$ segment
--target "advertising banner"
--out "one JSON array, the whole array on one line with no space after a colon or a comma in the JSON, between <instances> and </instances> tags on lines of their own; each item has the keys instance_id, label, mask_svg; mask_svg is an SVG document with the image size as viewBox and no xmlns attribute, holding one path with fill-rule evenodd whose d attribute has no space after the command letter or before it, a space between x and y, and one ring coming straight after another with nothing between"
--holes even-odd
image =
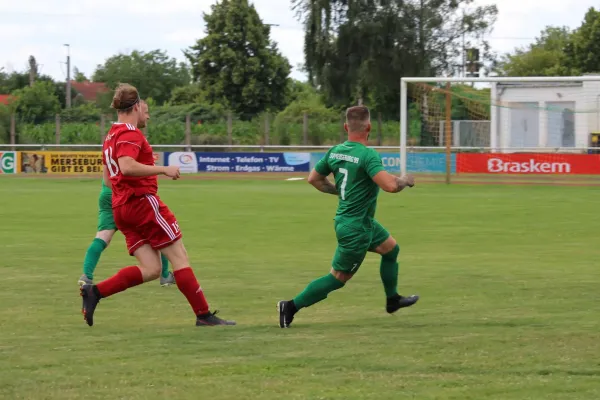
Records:
<instances>
[{"instance_id":1,"label":"advertising banner","mask_svg":"<svg viewBox=\"0 0 600 400\"><path fill-rule=\"evenodd\" d=\"M442 153L407 153L407 170L412 173L446 173L446 155ZM380 153L385 170L391 173L400 173L400 157L398 153ZM325 153L312 153L311 156L310 168L312 169L321 158L325 156ZM451 172L455 174L457 162L456 154L451 154Z\"/></svg>"},{"instance_id":2,"label":"advertising banner","mask_svg":"<svg viewBox=\"0 0 600 400\"><path fill-rule=\"evenodd\" d=\"M407 171L411 173L446 173L446 154L442 153L407 153ZM400 173L400 156L396 153L382 153L381 155L384 168L391 173ZM451 153L450 164L451 173L456 173L456 155Z\"/></svg>"},{"instance_id":3,"label":"advertising banner","mask_svg":"<svg viewBox=\"0 0 600 400\"><path fill-rule=\"evenodd\" d=\"M16 152L8 151L10 152L0 152L0 174L16 174L17 157Z\"/></svg>"},{"instance_id":4,"label":"advertising banner","mask_svg":"<svg viewBox=\"0 0 600 400\"><path fill-rule=\"evenodd\" d=\"M50 151L24 151L18 153L17 162L15 168L16 172L32 174L42 173L65 174L102 174L103 166L102 153L98 151L74 151L70 152ZM163 153L156 152L154 156L155 165L164 165Z\"/></svg>"},{"instance_id":5,"label":"advertising banner","mask_svg":"<svg viewBox=\"0 0 600 400\"><path fill-rule=\"evenodd\" d=\"M176 152L172 153L165 153L164 159L168 166L179 166L182 173L210 172L308 172L310 164L310 153L227 153L205 152Z\"/></svg>"},{"instance_id":6,"label":"advertising banner","mask_svg":"<svg viewBox=\"0 0 600 400\"><path fill-rule=\"evenodd\" d=\"M192 152L175 152L173 153L165 153L165 160L167 166L178 166L181 173L198 173L198 163L196 157L196 153Z\"/></svg>"},{"instance_id":7,"label":"advertising banner","mask_svg":"<svg viewBox=\"0 0 600 400\"><path fill-rule=\"evenodd\" d=\"M164 163L164 153L160 152L155 152L153 153L154 161L155 165L160 166L166 165Z\"/></svg>"},{"instance_id":8,"label":"advertising banner","mask_svg":"<svg viewBox=\"0 0 600 400\"><path fill-rule=\"evenodd\" d=\"M43 151L37 151L33 152L20 152L20 173L44 173L67 174L101 174L103 169L101 152L95 151L65 152Z\"/></svg>"},{"instance_id":9,"label":"advertising banner","mask_svg":"<svg viewBox=\"0 0 600 400\"><path fill-rule=\"evenodd\" d=\"M457 162L459 173L511 174L600 174L600 155L580 154L523 153L505 154L467 154L459 154Z\"/></svg>"},{"instance_id":10,"label":"advertising banner","mask_svg":"<svg viewBox=\"0 0 600 400\"><path fill-rule=\"evenodd\" d=\"M312 152L314 153L309 153L311 154L310 159L310 163L309 170L312 170L319 161L324 157L326 153L324 152Z\"/></svg>"}]
</instances>

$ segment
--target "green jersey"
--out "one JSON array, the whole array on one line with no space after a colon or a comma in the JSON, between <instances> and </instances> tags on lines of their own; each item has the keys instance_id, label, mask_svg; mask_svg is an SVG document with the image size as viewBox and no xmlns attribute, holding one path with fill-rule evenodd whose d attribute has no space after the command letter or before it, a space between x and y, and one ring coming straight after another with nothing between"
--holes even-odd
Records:
<instances>
[{"instance_id":1,"label":"green jersey","mask_svg":"<svg viewBox=\"0 0 600 400\"><path fill-rule=\"evenodd\" d=\"M372 179L376 174L384 170L381 158L378 152L359 143L347 141L335 146L329 150L323 158L316 164L315 169L319 174L326 176L333 172L335 180L335 185L338 192L339 202L335 218L336 221L357 229L370 230L373 226L373 221L376 209L379 188Z\"/></svg>"}]
</instances>

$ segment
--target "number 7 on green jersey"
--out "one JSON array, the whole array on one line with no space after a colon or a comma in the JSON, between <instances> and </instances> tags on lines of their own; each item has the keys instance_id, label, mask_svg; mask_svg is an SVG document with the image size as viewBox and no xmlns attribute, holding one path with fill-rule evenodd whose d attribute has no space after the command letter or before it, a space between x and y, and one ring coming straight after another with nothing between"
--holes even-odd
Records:
<instances>
[{"instance_id":1,"label":"number 7 on green jersey","mask_svg":"<svg viewBox=\"0 0 600 400\"><path fill-rule=\"evenodd\" d=\"M348 177L348 170L344 168L339 168L339 172L344 175L342 182L340 186L340 192L342 201L343 200L345 200L345 191L347 183Z\"/></svg>"}]
</instances>

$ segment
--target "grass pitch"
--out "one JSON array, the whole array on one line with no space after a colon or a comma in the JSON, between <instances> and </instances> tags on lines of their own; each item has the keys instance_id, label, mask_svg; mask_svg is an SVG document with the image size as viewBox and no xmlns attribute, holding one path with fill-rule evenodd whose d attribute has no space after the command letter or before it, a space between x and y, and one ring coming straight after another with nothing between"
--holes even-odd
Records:
<instances>
[{"instance_id":1,"label":"grass pitch","mask_svg":"<svg viewBox=\"0 0 600 400\"><path fill-rule=\"evenodd\" d=\"M400 292L421 294L420 303L393 316L386 315L377 257L370 254L354 280L320 304L299 313L291 329L278 329L275 302L292 297L313 279L328 272L335 244L332 220L337 199L315 192L306 182L213 180L160 181L160 195L177 215L193 265L213 309L220 309L224 317L238 320L234 328L195 328L192 311L176 287L162 288L154 281L100 302L93 329L84 324L77 283L85 250L95 234L99 179L0 179L0 399L373 399L600 399L600 300L598 188L566 187L423 185L396 195L381 193L377 217L401 243ZM118 233L98 265L96 280L106 278L135 260L127 255L123 237Z\"/></svg>"}]
</instances>

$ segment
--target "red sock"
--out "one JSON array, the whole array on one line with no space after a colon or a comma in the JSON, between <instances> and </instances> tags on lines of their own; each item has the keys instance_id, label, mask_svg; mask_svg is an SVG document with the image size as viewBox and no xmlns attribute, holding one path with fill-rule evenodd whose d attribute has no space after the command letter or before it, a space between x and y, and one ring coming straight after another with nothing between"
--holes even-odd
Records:
<instances>
[{"instance_id":1,"label":"red sock","mask_svg":"<svg viewBox=\"0 0 600 400\"><path fill-rule=\"evenodd\" d=\"M136 266L129 266L122 269L116 274L109 278L97 284L96 286L102 297L108 297L132 287L139 285L143 283L143 277L140 269Z\"/></svg>"},{"instance_id":2,"label":"red sock","mask_svg":"<svg viewBox=\"0 0 600 400\"><path fill-rule=\"evenodd\" d=\"M187 299L193 310L196 315L205 314L209 312L209 306L202 290L195 276L193 270L189 267L174 271L174 274L177 286Z\"/></svg>"}]
</instances>

